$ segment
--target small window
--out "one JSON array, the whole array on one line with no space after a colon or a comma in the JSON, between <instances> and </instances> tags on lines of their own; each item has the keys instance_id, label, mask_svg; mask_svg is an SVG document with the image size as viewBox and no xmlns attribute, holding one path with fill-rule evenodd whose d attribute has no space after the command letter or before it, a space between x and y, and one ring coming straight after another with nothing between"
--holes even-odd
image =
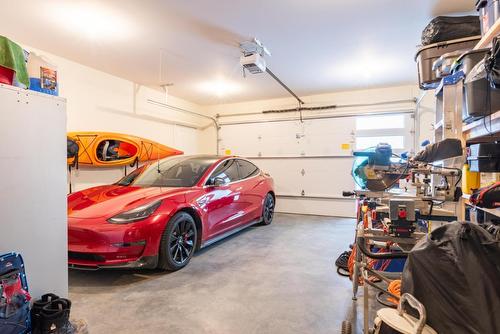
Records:
<instances>
[{"instance_id":1,"label":"small window","mask_svg":"<svg viewBox=\"0 0 500 334\"><path fill-rule=\"evenodd\" d=\"M391 145L392 149L405 149L404 140L404 136L368 136L366 137L356 137L356 150L360 150L376 146L380 143L386 143Z\"/></svg>"},{"instance_id":2,"label":"small window","mask_svg":"<svg viewBox=\"0 0 500 334\"><path fill-rule=\"evenodd\" d=\"M401 113L397 115L389 115L367 116L360 116L356 118L356 130L364 130L387 129L391 128L394 129L400 129L405 127L405 117Z\"/></svg>"},{"instance_id":3,"label":"small window","mask_svg":"<svg viewBox=\"0 0 500 334\"><path fill-rule=\"evenodd\" d=\"M242 179L248 178L257 175L259 172L259 168L252 163L248 161L239 159L238 161L239 171L241 178Z\"/></svg>"},{"instance_id":4,"label":"small window","mask_svg":"<svg viewBox=\"0 0 500 334\"><path fill-rule=\"evenodd\" d=\"M215 178L220 178L224 179L225 184L239 180L239 175L236 160L232 159L224 161L215 169L207 183L208 185L213 184Z\"/></svg>"}]
</instances>

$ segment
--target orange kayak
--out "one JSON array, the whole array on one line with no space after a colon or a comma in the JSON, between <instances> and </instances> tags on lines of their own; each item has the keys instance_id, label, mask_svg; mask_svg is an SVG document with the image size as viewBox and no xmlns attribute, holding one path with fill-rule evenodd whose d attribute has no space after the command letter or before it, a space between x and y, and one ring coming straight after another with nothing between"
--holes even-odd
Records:
<instances>
[{"instance_id":1,"label":"orange kayak","mask_svg":"<svg viewBox=\"0 0 500 334\"><path fill-rule=\"evenodd\" d=\"M67 134L68 138L68 153L70 144L78 144L78 164L89 166L104 167L132 165L138 162L142 162L160 159L170 156L183 154L183 152L158 143L150 140L130 135L104 132L71 132ZM75 163L75 157L68 157L67 162L69 164Z\"/></svg>"}]
</instances>

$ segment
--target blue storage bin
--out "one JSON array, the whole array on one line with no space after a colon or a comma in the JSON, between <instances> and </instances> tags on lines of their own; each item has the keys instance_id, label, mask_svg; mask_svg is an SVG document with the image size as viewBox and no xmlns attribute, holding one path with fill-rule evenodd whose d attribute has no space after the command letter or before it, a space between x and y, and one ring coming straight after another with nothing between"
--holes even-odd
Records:
<instances>
[{"instance_id":1,"label":"blue storage bin","mask_svg":"<svg viewBox=\"0 0 500 334\"><path fill-rule=\"evenodd\" d=\"M41 79L37 78L30 78L30 85L29 89L35 91L41 92L47 94L54 95L52 96L57 96L59 95L58 91L58 87L57 85L55 89L50 89L42 88L41 85Z\"/></svg>"}]
</instances>

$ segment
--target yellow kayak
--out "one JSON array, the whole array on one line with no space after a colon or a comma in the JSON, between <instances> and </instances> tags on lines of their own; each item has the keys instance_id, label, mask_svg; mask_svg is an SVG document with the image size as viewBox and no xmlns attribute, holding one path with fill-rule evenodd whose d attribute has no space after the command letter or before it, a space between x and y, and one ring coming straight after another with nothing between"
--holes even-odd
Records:
<instances>
[{"instance_id":1,"label":"yellow kayak","mask_svg":"<svg viewBox=\"0 0 500 334\"><path fill-rule=\"evenodd\" d=\"M67 134L68 138L68 157L67 162L70 165L75 163L76 154L70 155L70 146L75 147L75 143L78 147L77 154L78 158L77 162L82 165L99 167L132 165L138 162L142 162L160 159L170 156L183 154L183 152L158 143L150 140L130 135L104 132L71 132Z\"/></svg>"}]
</instances>

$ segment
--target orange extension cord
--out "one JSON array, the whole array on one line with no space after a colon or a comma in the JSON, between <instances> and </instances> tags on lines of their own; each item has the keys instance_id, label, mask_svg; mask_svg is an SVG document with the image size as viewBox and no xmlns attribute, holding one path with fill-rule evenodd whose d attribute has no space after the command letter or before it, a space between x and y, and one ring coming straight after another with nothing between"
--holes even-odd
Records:
<instances>
[{"instance_id":1,"label":"orange extension cord","mask_svg":"<svg viewBox=\"0 0 500 334\"><path fill-rule=\"evenodd\" d=\"M399 297L401 296L401 280L393 280L388 286L388 292L389 292ZM397 300L394 298L391 297L387 299L387 300L395 304L396 306L399 302L399 300Z\"/></svg>"},{"instance_id":2,"label":"orange extension cord","mask_svg":"<svg viewBox=\"0 0 500 334\"><path fill-rule=\"evenodd\" d=\"M357 251L356 247L353 247L351 254L348 260L348 264L349 276L351 280L353 279L354 265L356 257L356 253ZM372 259L367 262L367 266L368 268L372 268L376 261ZM361 275L359 277L359 285L363 285L363 279ZM371 281L375 281L380 280L372 275L370 278Z\"/></svg>"},{"instance_id":3,"label":"orange extension cord","mask_svg":"<svg viewBox=\"0 0 500 334\"><path fill-rule=\"evenodd\" d=\"M348 260L348 264L349 276L351 280L352 280L354 269L354 265L356 257L357 248L354 246ZM380 268L381 272L382 271L386 270L389 265L391 260L384 260ZM374 259L370 259L367 263L367 267L371 269L379 260ZM370 280L373 282L378 281L380 279L374 276L370 276ZM360 275L359 280L360 285L364 284L363 283L362 278ZM386 250L382 248L381 248L376 252L385 252ZM388 241L387 246L388 248L390 244Z\"/></svg>"}]
</instances>

